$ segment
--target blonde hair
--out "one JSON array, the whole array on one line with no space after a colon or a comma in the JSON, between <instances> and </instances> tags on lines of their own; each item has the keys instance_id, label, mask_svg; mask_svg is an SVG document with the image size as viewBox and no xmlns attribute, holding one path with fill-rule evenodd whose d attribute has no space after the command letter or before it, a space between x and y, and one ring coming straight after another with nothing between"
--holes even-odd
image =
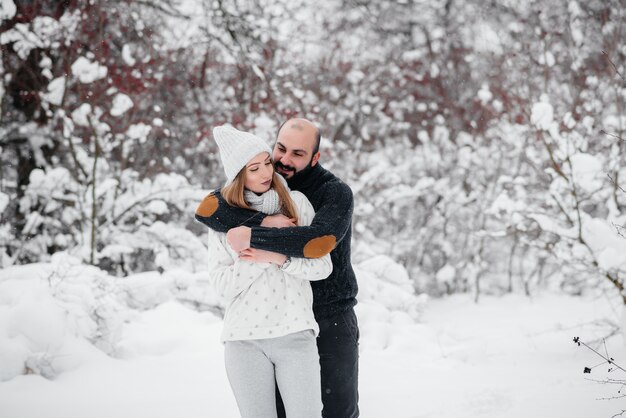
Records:
<instances>
[{"instance_id":1,"label":"blonde hair","mask_svg":"<svg viewBox=\"0 0 626 418\"><path fill-rule=\"evenodd\" d=\"M244 167L236 176L231 183L223 187L221 191L221 195L228 204L232 206L248 209L252 209L247 203L244 195L246 176L246 167ZM290 195L288 190L279 177L281 175L275 172L273 174L271 187L277 192L280 203L281 213L287 217L295 219L296 226L298 223L298 217L296 207Z\"/></svg>"}]
</instances>

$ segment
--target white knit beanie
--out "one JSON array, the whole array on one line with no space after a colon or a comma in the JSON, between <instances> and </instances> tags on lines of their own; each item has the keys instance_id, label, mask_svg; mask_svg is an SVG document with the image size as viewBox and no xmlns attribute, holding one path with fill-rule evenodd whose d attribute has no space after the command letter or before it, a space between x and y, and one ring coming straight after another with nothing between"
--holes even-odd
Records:
<instances>
[{"instance_id":1,"label":"white knit beanie","mask_svg":"<svg viewBox=\"0 0 626 418\"><path fill-rule=\"evenodd\" d=\"M251 133L240 131L229 125L224 125L213 128L213 135L217 143L227 179L227 184L231 183L242 168L255 156L263 152L267 152L272 156L272 149L264 140Z\"/></svg>"}]
</instances>

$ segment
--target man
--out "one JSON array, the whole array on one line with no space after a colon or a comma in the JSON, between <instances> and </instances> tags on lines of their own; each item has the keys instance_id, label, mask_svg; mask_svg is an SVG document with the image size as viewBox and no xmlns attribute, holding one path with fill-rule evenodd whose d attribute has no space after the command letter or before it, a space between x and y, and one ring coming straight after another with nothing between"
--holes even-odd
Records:
<instances>
[{"instance_id":1,"label":"man","mask_svg":"<svg viewBox=\"0 0 626 418\"><path fill-rule=\"evenodd\" d=\"M307 119L295 118L287 121L280 127L273 151L273 158L276 170L286 179L290 188L302 192L310 201L316 213L311 225L298 227L283 215L266 216L260 213L232 207L225 202L218 191L209 194L202 202L196 212L196 219L215 230L227 233L228 241L236 252L251 248L277 252L288 256L286 263L290 263L290 257L318 258L330 252L334 270L327 279L311 283L313 292L313 310L320 329L317 341L320 359L323 409L323 418L351 418L359 416L358 403L358 347L359 331L354 308L358 288L351 262L351 239L353 200L352 191L347 185L319 164L320 130ZM285 415L279 407L279 416Z\"/></svg>"}]
</instances>

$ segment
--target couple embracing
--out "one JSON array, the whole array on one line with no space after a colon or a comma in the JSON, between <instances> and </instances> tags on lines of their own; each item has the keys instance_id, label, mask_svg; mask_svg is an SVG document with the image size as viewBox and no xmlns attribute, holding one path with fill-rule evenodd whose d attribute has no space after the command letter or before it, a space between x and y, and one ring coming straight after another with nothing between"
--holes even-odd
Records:
<instances>
[{"instance_id":1,"label":"couple embracing","mask_svg":"<svg viewBox=\"0 0 626 418\"><path fill-rule=\"evenodd\" d=\"M350 249L353 203L352 192L347 185L319 164L320 130L307 119L289 119L280 127L273 150L261 138L228 126L219 126L213 130L227 178L225 186L207 196L196 209L196 219L209 227L209 265L211 280L227 303L222 334L227 375L242 418L349 418L358 417L358 326L353 307L356 303L357 284L350 260Z\"/></svg>"}]
</instances>

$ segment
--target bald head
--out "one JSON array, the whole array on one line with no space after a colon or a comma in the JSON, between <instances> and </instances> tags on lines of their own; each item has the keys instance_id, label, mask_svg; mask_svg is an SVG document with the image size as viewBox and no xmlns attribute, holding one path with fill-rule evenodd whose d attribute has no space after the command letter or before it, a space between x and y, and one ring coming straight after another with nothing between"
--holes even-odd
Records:
<instances>
[{"instance_id":1,"label":"bald head","mask_svg":"<svg viewBox=\"0 0 626 418\"><path fill-rule=\"evenodd\" d=\"M292 118L283 123L279 129L273 155L275 163L277 169L284 177L289 178L294 174L302 170L308 166L315 166L319 158L319 146L321 135L320 130L309 120L302 118Z\"/></svg>"},{"instance_id":2,"label":"bald head","mask_svg":"<svg viewBox=\"0 0 626 418\"><path fill-rule=\"evenodd\" d=\"M303 118L293 118L284 122L279 128L278 133L279 137L283 129L293 131L297 131L300 135L305 136L311 136L315 140L312 154L318 153L319 149L321 137L321 132L317 126L312 122L307 119Z\"/></svg>"}]
</instances>

